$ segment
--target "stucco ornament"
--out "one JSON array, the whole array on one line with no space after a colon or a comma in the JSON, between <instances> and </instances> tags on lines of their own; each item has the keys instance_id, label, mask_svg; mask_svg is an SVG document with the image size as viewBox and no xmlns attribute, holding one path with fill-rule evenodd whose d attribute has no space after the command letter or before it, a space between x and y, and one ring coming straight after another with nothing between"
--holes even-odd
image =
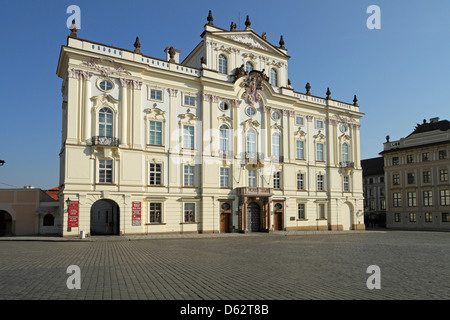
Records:
<instances>
[{"instance_id":1,"label":"stucco ornament","mask_svg":"<svg viewBox=\"0 0 450 320\"><path fill-rule=\"evenodd\" d=\"M244 94L243 92L242 98L248 103L246 104L252 105L260 101L261 97L260 98L259 92L263 90L262 81L262 76L260 72L256 71L251 71L248 75L246 79L241 83L241 87L245 88Z\"/></svg>"}]
</instances>

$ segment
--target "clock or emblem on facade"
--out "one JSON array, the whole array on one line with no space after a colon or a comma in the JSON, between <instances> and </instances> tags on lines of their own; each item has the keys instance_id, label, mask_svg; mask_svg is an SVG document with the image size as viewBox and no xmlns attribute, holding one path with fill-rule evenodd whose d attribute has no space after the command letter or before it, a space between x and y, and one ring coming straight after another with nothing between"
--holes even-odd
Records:
<instances>
[{"instance_id":1,"label":"clock or emblem on facade","mask_svg":"<svg viewBox=\"0 0 450 320\"><path fill-rule=\"evenodd\" d=\"M259 94L259 91L263 90L262 83L262 76L260 72L256 71L251 71L248 75L246 80L240 85L245 88L245 92L243 93L242 98L248 103L246 104L252 105L260 100L261 98Z\"/></svg>"},{"instance_id":2,"label":"clock or emblem on facade","mask_svg":"<svg viewBox=\"0 0 450 320\"><path fill-rule=\"evenodd\" d=\"M341 124L339 127L341 132L344 133L347 131L347 126L345 124Z\"/></svg>"}]
</instances>

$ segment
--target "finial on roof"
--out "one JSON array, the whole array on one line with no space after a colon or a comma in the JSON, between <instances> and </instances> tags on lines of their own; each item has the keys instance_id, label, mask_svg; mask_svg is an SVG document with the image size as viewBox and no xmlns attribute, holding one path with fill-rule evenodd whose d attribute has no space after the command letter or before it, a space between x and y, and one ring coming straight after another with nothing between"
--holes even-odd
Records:
<instances>
[{"instance_id":1,"label":"finial on roof","mask_svg":"<svg viewBox=\"0 0 450 320\"><path fill-rule=\"evenodd\" d=\"M209 13L207 17L207 21L208 21L207 25L213 26L214 24L213 25L213 20L214 20L210 9L209 12Z\"/></svg>"},{"instance_id":2,"label":"finial on roof","mask_svg":"<svg viewBox=\"0 0 450 320\"><path fill-rule=\"evenodd\" d=\"M72 24L69 28L70 31L71 29L71 35L70 33L69 37L77 38L77 34L76 33L78 30L76 26L75 19L72 20Z\"/></svg>"},{"instance_id":3,"label":"finial on roof","mask_svg":"<svg viewBox=\"0 0 450 320\"><path fill-rule=\"evenodd\" d=\"M280 49L286 49L284 46L285 43L282 35L281 35L279 43L280 47Z\"/></svg>"},{"instance_id":4,"label":"finial on roof","mask_svg":"<svg viewBox=\"0 0 450 320\"><path fill-rule=\"evenodd\" d=\"M311 95L310 91L311 87L310 83L308 81L305 87L306 89L306 95Z\"/></svg>"},{"instance_id":5,"label":"finial on roof","mask_svg":"<svg viewBox=\"0 0 450 320\"><path fill-rule=\"evenodd\" d=\"M230 31L236 31L236 25L232 20L230 27Z\"/></svg>"},{"instance_id":6,"label":"finial on roof","mask_svg":"<svg viewBox=\"0 0 450 320\"><path fill-rule=\"evenodd\" d=\"M326 96L327 94L326 98L327 100L331 99L331 92L329 88L327 88Z\"/></svg>"},{"instance_id":7,"label":"finial on roof","mask_svg":"<svg viewBox=\"0 0 450 320\"><path fill-rule=\"evenodd\" d=\"M248 15L247 15L245 23L246 29L250 28L251 24L250 20Z\"/></svg>"},{"instance_id":8,"label":"finial on roof","mask_svg":"<svg viewBox=\"0 0 450 320\"><path fill-rule=\"evenodd\" d=\"M266 32L263 32L262 35L262 39L266 40L267 42L267 36Z\"/></svg>"},{"instance_id":9,"label":"finial on roof","mask_svg":"<svg viewBox=\"0 0 450 320\"><path fill-rule=\"evenodd\" d=\"M141 45L139 41L139 37L136 37L136 40L134 44L135 49L134 52L137 53L141 53L140 50Z\"/></svg>"},{"instance_id":10,"label":"finial on roof","mask_svg":"<svg viewBox=\"0 0 450 320\"><path fill-rule=\"evenodd\" d=\"M358 106L357 102L358 100L356 96L357 95L354 95L353 104L354 106Z\"/></svg>"}]
</instances>

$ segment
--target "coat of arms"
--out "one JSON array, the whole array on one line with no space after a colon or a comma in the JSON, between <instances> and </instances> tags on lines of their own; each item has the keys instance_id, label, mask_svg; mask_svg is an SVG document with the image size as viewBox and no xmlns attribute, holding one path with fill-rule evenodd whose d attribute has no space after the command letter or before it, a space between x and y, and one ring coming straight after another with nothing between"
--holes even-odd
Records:
<instances>
[{"instance_id":1,"label":"coat of arms","mask_svg":"<svg viewBox=\"0 0 450 320\"><path fill-rule=\"evenodd\" d=\"M250 105L252 105L257 102L261 99L259 92L263 90L262 82L263 76L261 72L257 71L250 71L246 79L240 86L245 88L244 94L243 92L242 98Z\"/></svg>"}]
</instances>

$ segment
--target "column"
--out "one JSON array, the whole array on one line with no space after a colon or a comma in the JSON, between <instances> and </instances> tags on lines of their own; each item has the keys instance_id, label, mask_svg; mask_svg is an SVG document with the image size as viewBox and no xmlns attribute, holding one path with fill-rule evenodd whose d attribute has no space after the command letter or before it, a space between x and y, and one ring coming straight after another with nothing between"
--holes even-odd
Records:
<instances>
[{"instance_id":1,"label":"column","mask_svg":"<svg viewBox=\"0 0 450 320\"><path fill-rule=\"evenodd\" d=\"M141 129L142 116L141 113L141 90L142 82L133 80L132 83L132 147L135 149L142 149L141 134L142 134Z\"/></svg>"},{"instance_id":2,"label":"column","mask_svg":"<svg viewBox=\"0 0 450 320\"><path fill-rule=\"evenodd\" d=\"M128 80L124 79L120 79L121 85L120 107L120 120L121 128L120 135L119 140L120 138L120 144L124 146L128 144L127 137L127 120L128 122L127 115L128 107L127 100L127 96Z\"/></svg>"},{"instance_id":3,"label":"column","mask_svg":"<svg viewBox=\"0 0 450 320\"><path fill-rule=\"evenodd\" d=\"M92 122L91 117L91 100L90 102L91 94L91 82L90 80L92 76L92 73L87 72L83 72L84 80L84 85L85 89L84 96L84 141L85 141L92 138L91 133Z\"/></svg>"}]
</instances>

